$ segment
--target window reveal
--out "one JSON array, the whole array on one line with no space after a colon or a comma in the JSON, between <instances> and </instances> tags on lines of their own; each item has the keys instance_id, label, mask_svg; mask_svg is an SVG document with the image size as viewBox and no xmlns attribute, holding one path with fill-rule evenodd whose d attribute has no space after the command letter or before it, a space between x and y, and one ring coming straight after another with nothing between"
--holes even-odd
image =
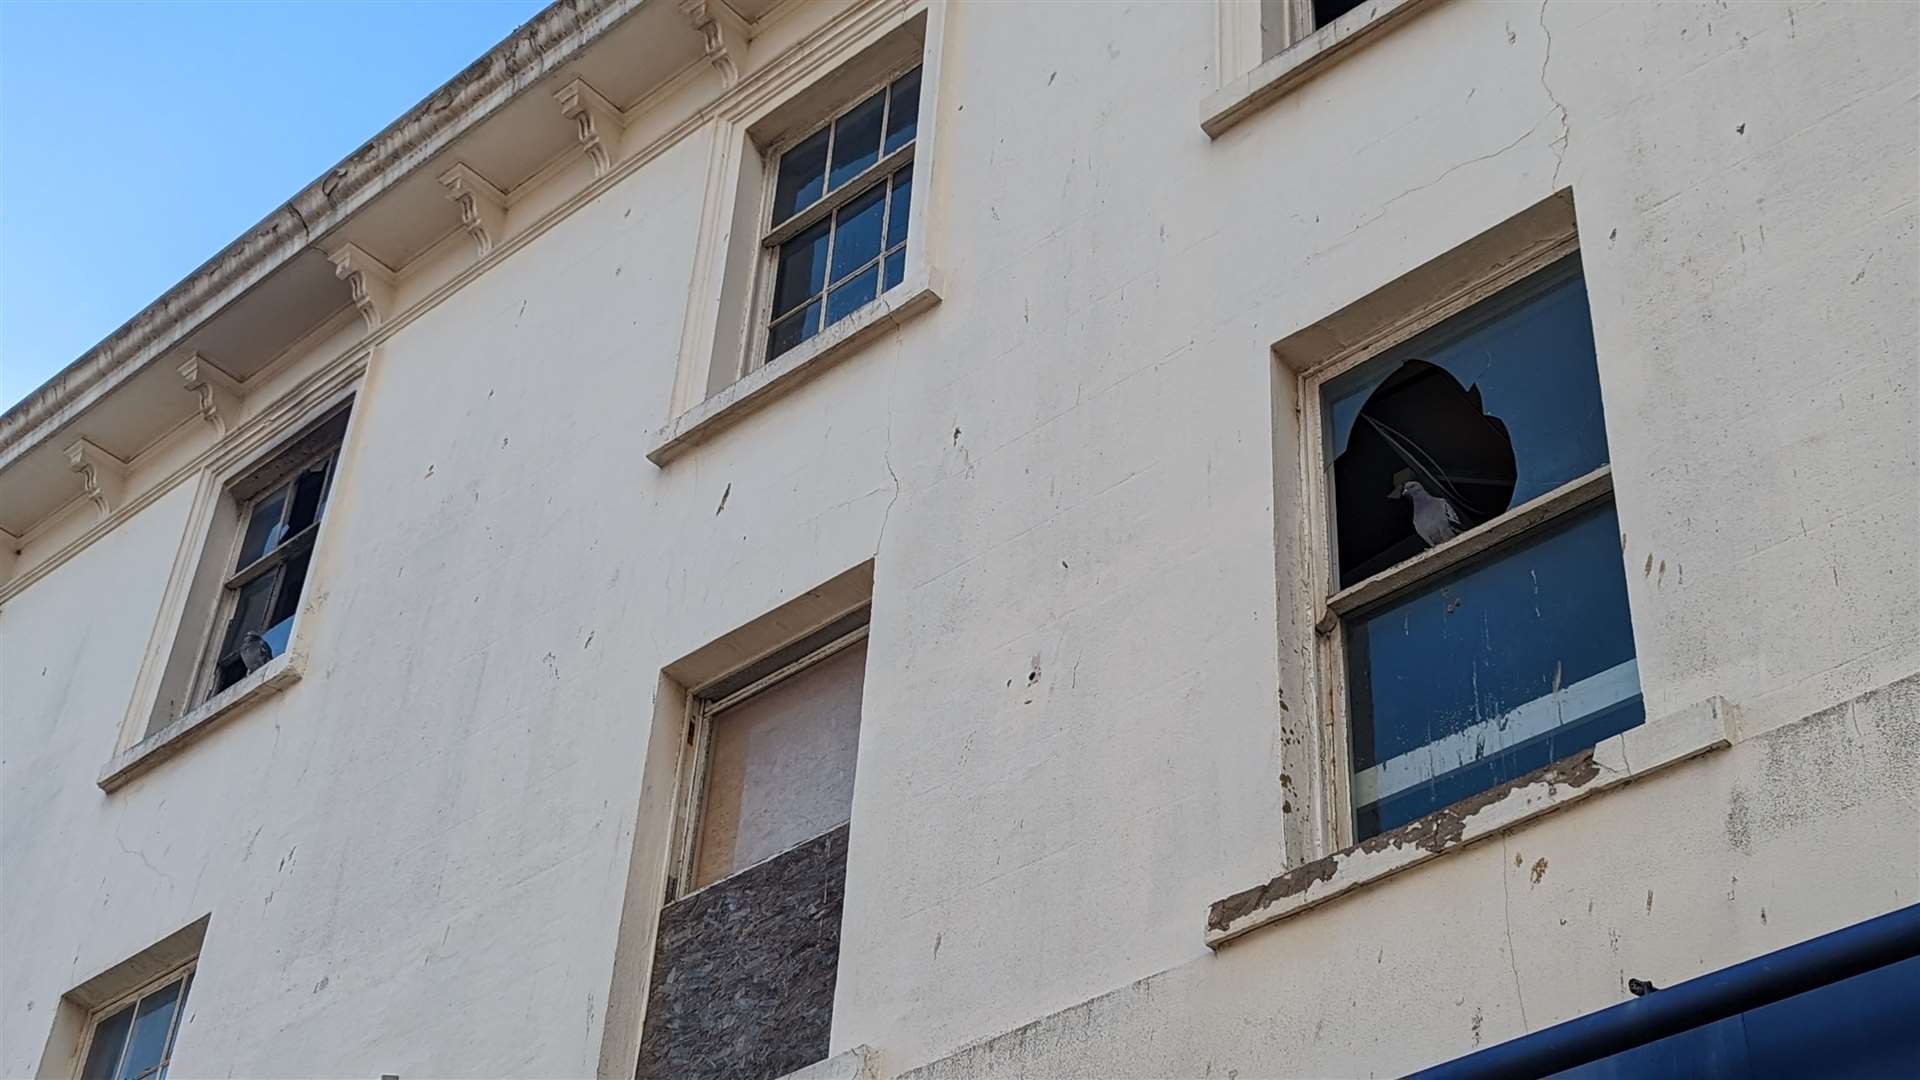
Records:
<instances>
[{"instance_id":1,"label":"window reveal","mask_svg":"<svg viewBox=\"0 0 1920 1080\"><path fill-rule=\"evenodd\" d=\"M94 1021L80 1080L162 1080L166 1076L192 977L191 971L178 973L158 987L134 999L101 1011Z\"/></svg>"},{"instance_id":2,"label":"window reveal","mask_svg":"<svg viewBox=\"0 0 1920 1080\"><path fill-rule=\"evenodd\" d=\"M1354 838L1363 839L1475 794L1643 721L1616 518L1609 498L1594 505L1565 497L1608 460L1588 306L1577 256L1570 256L1407 342L1327 381L1321 389L1332 498L1332 548L1336 589L1352 587L1431 549L1458 549L1454 537L1540 498L1557 508L1511 540L1342 614Z\"/></svg>"},{"instance_id":3,"label":"window reveal","mask_svg":"<svg viewBox=\"0 0 1920 1080\"><path fill-rule=\"evenodd\" d=\"M840 321L903 280L921 72L916 66L781 154L776 171L769 230L762 242L772 253L773 266L765 359L771 360Z\"/></svg>"}]
</instances>

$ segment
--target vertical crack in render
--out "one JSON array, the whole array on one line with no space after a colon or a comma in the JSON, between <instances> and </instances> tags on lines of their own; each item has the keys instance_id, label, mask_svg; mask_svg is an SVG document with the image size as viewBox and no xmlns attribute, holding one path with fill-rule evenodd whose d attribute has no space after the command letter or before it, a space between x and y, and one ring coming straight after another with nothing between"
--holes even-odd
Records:
<instances>
[{"instance_id":1,"label":"vertical crack in render","mask_svg":"<svg viewBox=\"0 0 1920 1080\"><path fill-rule=\"evenodd\" d=\"M1570 135L1569 112L1553 92L1547 80L1547 70L1551 59L1552 35L1545 22L1546 12L1550 0L1543 0L1536 20L1546 40L1539 76L1540 85L1560 117L1561 134L1552 142L1556 161L1551 180L1551 188L1557 192L1559 174L1564 164L1566 151Z\"/></svg>"},{"instance_id":2,"label":"vertical crack in render","mask_svg":"<svg viewBox=\"0 0 1920 1080\"><path fill-rule=\"evenodd\" d=\"M1527 1018L1514 946L1511 923L1510 878L1507 866L1508 847L1506 833L1501 833L1502 855L1499 867L1502 879L1503 899L1503 911L1507 949L1523 1031L1531 1031Z\"/></svg>"},{"instance_id":3,"label":"vertical crack in render","mask_svg":"<svg viewBox=\"0 0 1920 1080\"><path fill-rule=\"evenodd\" d=\"M876 539L875 558L879 558L883 552L885 534L889 523L892 511L901 493L901 481L890 461L893 406L893 380L889 379L887 395L887 415L883 438L883 463L893 483L893 492L883 514L883 519Z\"/></svg>"}]
</instances>

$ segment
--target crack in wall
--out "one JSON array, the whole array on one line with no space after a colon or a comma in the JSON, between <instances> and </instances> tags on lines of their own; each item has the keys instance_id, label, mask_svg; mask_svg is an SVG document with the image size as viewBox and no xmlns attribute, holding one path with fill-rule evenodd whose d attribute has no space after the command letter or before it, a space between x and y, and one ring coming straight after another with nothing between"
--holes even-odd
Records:
<instances>
[{"instance_id":1,"label":"crack in wall","mask_svg":"<svg viewBox=\"0 0 1920 1080\"><path fill-rule=\"evenodd\" d=\"M1547 72L1552 50L1552 35L1545 22L1546 10L1550 0L1543 0L1536 20L1546 40L1539 76L1540 85L1560 117L1560 135L1552 142L1556 163L1550 182L1553 190L1559 190L1558 178L1565 161L1565 156L1570 134L1568 110L1555 94L1548 83Z\"/></svg>"}]
</instances>

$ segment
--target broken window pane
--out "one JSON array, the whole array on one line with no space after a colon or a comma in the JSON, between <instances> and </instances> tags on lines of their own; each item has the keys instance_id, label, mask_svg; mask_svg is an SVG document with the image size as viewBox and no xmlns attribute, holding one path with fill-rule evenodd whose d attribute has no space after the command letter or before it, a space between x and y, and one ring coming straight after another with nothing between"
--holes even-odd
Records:
<instances>
[{"instance_id":1,"label":"broken window pane","mask_svg":"<svg viewBox=\"0 0 1920 1080\"><path fill-rule=\"evenodd\" d=\"M1315 28L1323 27L1360 5L1364 0L1312 0Z\"/></svg>"},{"instance_id":2,"label":"broken window pane","mask_svg":"<svg viewBox=\"0 0 1920 1080\"><path fill-rule=\"evenodd\" d=\"M1350 585L1590 472L1608 461L1589 311L1577 255L1573 256L1330 381L1323 392L1332 475L1338 587Z\"/></svg>"},{"instance_id":3,"label":"broken window pane","mask_svg":"<svg viewBox=\"0 0 1920 1080\"><path fill-rule=\"evenodd\" d=\"M1616 517L1611 502L1579 513L1345 621L1356 840L1388 830L1585 748L1641 722L1643 716Z\"/></svg>"},{"instance_id":4,"label":"broken window pane","mask_svg":"<svg viewBox=\"0 0 1920 1080\"><path fill-rule=\"evenodd\" d=\"M281 538L281 520L286 504L287 490L283 488L256 502L250 515L238 558L234 568L238 570L250 565L273 548Z\"/></svg>"},{"instance_id":5,"label":"broken window pane","mask_svg":"<svg viewBox=\"0 0 1920 1080\"><path fill-rule=\"evenodd\" d=\"M292 488L292 502L287 519L286 533L290 536L300 532L318 520L322 509L328 462L324 460L311 466L296 479Z\"/></svg>"}]
</instances>

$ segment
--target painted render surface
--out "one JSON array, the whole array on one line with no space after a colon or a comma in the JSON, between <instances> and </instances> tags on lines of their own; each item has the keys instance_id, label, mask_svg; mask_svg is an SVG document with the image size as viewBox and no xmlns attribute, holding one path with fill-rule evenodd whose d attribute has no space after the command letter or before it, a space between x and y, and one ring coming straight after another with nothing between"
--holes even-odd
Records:
<instances>
[{"instance_id":1,"label":"painted render surface","mask_svg":"<svg viewBox=\"0 0 1920 1080\"><path fill-rule=\"evenodd\" d=\"M832 1049L871 1046L879 1076L1391 1075L1620 1001L1627 977L1677 981L1913 902L1920 891L1920 258L1919 10L1901 5L1505 4L1441 0L1211 141L1197 104L1219 86L1211 4L956 4L945 9L929 253L942 301L665 469L643 457L670 408L710 149L699 128L453 292L431 296L472 254L458 230L400 277L399 302L432 304L373 350L301 617L305 676L112 794L99 789L188 530L193 485L181 484L0 603L0 1076L35 1076L65 991L210 913L173 1076L589 1076L602 1067L609 1017L634 1017L645 986L615 978L634 852L657 851L668 802L642 783L667 665L868 559L873 598ZM1209 905L1315 853L1284 851L1280 743L1311 723L1294 382L1268 351L1278 341L1567 187L1576 201L1647 715L1660 718L1717 695L1738 707L1740 741L1209 951L1202 938ZM294 385L363 332L351 310L262 376L262 399ZM216 438L196 421L135 462L129 484L151 483ZM593 177L581 157L515 200L551 208ZM81 505L26 541L23 566L82 532ZM719 89L717 75L658 98L664 112Z\"/></svg>"}]
</instances>

